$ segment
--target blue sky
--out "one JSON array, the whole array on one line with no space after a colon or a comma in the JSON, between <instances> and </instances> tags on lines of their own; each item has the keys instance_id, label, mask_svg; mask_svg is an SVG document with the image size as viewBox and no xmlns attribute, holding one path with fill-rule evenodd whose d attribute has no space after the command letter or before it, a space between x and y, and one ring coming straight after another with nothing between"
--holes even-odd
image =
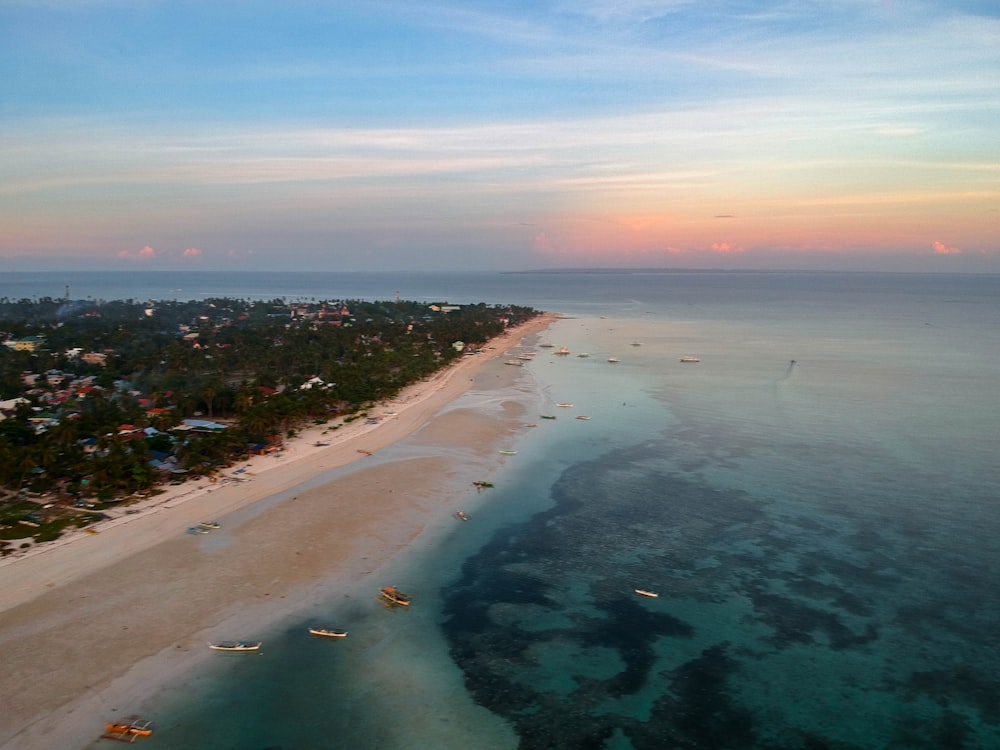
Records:
<instances>
[{"instance_id":1,"label":"blue sky","mask_svg":"<svg viewBox=\"0 0 1000 750\"><path fill-rule=\"evenodd\" d=\"M1000 271L1000 9L986 2L699 2L652 0L482 3L478 2L159 2L155 0L5 0L0 15L0 269L90 268L415 269L620 266Z\"/></svg>"}]
</instances>

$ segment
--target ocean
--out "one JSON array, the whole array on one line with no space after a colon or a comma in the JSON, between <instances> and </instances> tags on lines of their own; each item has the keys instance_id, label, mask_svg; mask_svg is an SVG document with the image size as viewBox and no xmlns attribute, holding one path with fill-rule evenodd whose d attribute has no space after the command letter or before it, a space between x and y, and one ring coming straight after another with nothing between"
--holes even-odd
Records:
<instances>
[{"instance_id":1,"label":"ocean","mask_svg":"<svg viewBox=\"0 0 1000 750\"><path fill-rule=\"evenodd\" d=\"M368 615L381 634L368 647L323 649L301 637L305 611L267 637L269 658L215 661L162 711L175 730L153 737L160 748L479 748L649 750L667 748L936 748L1000 748L1000 599L994 578L1000 562L1000 276L844 273L544 272L516 274L131 274L9 274L0 281L0 298L69 297L73 299L149 298L384 299L525 304L565 315L540 337L547 347L523 370L537 389L538 427L520 435L498 483L461 535L405 553L397 563L410 580L436 581L432 596L390 624ZM474 746L466 742L470 726L483 728Z\"/></svg>"}]
</instances>

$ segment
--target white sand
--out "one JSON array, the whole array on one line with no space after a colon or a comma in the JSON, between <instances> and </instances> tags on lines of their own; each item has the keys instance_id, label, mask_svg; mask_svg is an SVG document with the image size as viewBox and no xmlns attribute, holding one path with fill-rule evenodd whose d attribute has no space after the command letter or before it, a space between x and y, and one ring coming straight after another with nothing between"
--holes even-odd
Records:
<instances>
[{"instance_id":1,"label":"white sand","mask_svg":"<svg viewBox=\"0 0 1000 750\"><path fill-rule=\"evenodd\" d=\"M543 316L492 341L485 354L467 357L370 413L385 416L377 426L358 420L335 430L314 425L292 440L281 455L264 456L226 470L224 481L183 484L145 502L142 511L99 523L97 535L81 533L0 563L0 748L23 750L82 747L99 735L104 722L128 710L206 657L205 640L244 637L316 595L317 582L336 578L343 589L378 588L377 571L419 536L428 522L454 513L457 485L471 491L469 471L491 472L502 462L497 450L511 431L519 429L525 420L523 403L505 402L494 410L442 409L468 390L474 378L487 376L499 386L515 381L521 368L502 366L504 352L527 335L545 329L555 316ZM420 429L421 454L411 459L381 463L375 453ZM358 468L326 485L302 486L322 473L358 461ZM505 730L494 718L484 714L469 732L496 734L498 747ZM224 527L207 535L187 535L186 527L217 518ZM277 503L270 499L295 489L295 495ZM463 452L461 467L447 457Z\"/></svg>"}]
</instances>

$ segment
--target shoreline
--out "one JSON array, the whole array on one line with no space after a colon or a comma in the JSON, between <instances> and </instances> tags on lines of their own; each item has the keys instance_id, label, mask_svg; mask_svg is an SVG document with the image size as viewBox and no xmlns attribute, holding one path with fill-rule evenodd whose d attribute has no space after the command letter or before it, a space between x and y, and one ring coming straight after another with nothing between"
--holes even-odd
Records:
<instances>
[{"instance_id":1,"label":"shoreline","mask_svg":"<svg viewBox=\"0 0 1000 750\"><path fill-rule=\"evenodd\" d=\"M524 405L507 398L489 408L447 408L473 387L491 388L517 382L520 369L502 366L505 352L549 327L560 316L548 312L489 341L483 354L466 357L428 379L407 388L380 409L386 416L377 426L358 420L333 431L330 424L304 428L278 455L258 457L225 470L227 479L215 484L187 482L147 501L140 511L98 523L99 535L81 534L0 563L0 640L7 668L1 677L0 748L82 747L94 739L111 705L135 705L205 659L204 639L241 637L232 630L262 628L306 603L334 578L345 592L374 585L368 578L391 562L446 511L439 506L471 491L468 471L493 472L503 463L495 448L509 432L524 428ZM420 455L379 461L378 451L419 433ZM185 534L186 527L219 518L223 528L204 535ZM323 476L341 469L331 481Z\"/></svg>"}]
</instances>

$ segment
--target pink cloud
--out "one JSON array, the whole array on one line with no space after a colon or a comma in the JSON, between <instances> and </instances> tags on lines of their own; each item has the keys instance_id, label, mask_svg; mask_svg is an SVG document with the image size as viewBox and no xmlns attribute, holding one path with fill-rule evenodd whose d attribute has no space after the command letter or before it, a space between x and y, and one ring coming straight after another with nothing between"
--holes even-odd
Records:
<instances>
[{"instance_id":1,"label":"pink cloud","mask_svg":"<svg viewBox=\"0 0 1000 750\"><path fill-rule=\"evenodd\" d=\"M711 252L725 254L742 252L742 247L733 247L727 242L715 242L710 247Z\"/></svg>"},{"instance_id":2,"label":"pink cloud","mask_svg":"<svg viewBox=\"0 0 1000 750\"><path fill-rule=\"evenodd\" d=\"M123 250L118 253L118 258L125 260L149 260L156 257L156 253L155 249L148 245L143 247L140 251L135 252L128 250Z\"/></svg>"},{"instance_id":3,"label":"pink cloud","mask_svg":"<svg viewBox=\"0 0 1000 750\"><path fill-rule=\"evenodd\" d=\"M950 247L939 241L935 241L932 246L935 253L945 255L961 254L962 251L956 247Z\"/></svg>"}]
</instances>

